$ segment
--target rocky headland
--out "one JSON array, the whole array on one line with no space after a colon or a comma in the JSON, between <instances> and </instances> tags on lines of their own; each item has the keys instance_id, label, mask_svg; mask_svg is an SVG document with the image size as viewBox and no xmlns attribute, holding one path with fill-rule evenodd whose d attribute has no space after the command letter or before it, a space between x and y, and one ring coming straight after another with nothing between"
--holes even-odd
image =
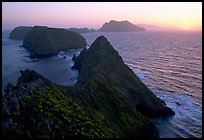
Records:
<instances>
[{"instance_id":1,"label":"rocky headland","mask_svg":"<svg viewBox=\"0 0 204 140\"><path fill-rule=\"evenodd\" d=\"M86 49L82 50L79 56L73 56L74 64L73 69L77 69L79 73L76 84L72 87L64 86L60 86L50 81L34 71L30 70L21 71L21 76L19 77L15 86L9 83L8 84L5 89L6 94L2 99L3 106L2 109L2 130L3 136L7 137L48 138L133 138L158 138L158 131L149 118L164 116L170 116L175 114L170 108L166 106L164 101L161 100L143 83L123 61L117 51L116 51L105 37L102 36L97 38L88 50Z\"/></svg>"},{"instance_id":2,"label":"rocky headland","mask_svg":"<svg viewBox=\"0 0 204 140\"><path fill-rule=\"evenodd\" d=\"M80 55L74 59L75 62L73 68L78 69L79 75L75 87L79 87L82 89L89 89L89 87L94 86L91 90L99 88L103 85L109 90L116 93L121 96L125 100L127 100L129 104L139 112L148 117L152 118L162 116L174 115L173 111L165 105L164 101L160 100L134 73L123 61L121 57L118 53L104 36L100 36L102 37L98 37L88 50L85 49L81 51Z\"/></svg>"},{"instance_id":3,"label":"rocky headland","mask_svg":"<svg viewBox=\"0 0 204 140\"><path fill-rule=\"evenodd\" d=\"M32 28L33 27L23 26L18 26L20 27L15 27L11 32L9 35L9 39L19 40L23 40L27 34Z\"/></svg>"},{"instance_id":4,"label":"rocky headland","mask_svg":"<svg viewBox=\"0 0 204 140\"><path fill-rule=\"evenodd\" d=\"M34 26L31 30L26 36L23 41L23 45L22 46L26 48L30 51L30 56L33 57L41 57L53 55L57 54L59 51L82 48L86 46L86 41L84 37L83 37L79 34L75 32L66 30L67 29L55 28L51 28L44 26Z\"/></svg>"},{"instance_id":5,"label":"rocky headland","mask_svg":"<svg viewBox=\"0 0 204 140\"><path fill-rule=\"evenodd\" d=\"M118 21L112 20L109 22L104 24L98 31L103 32L132 32L145 31L145 28L138 26L133 24L128 21L124 20L126 21Z\"/></svg>"}]
</instances>

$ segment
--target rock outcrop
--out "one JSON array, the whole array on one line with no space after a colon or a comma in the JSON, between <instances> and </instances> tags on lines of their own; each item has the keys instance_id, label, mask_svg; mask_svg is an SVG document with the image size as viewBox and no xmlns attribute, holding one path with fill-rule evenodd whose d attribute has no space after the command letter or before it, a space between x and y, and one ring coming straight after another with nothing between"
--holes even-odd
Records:
<instances>
[{"instance_id":1,"label":"rock outcrop","mask_svg":"<svg viewBox=\"0 0 204 140\"><path fill-rule=\"evenodd\" d=\"M27 34L32 28L33 27L23 26L18 26L20 27L15 27L11 32L9 35L9 39L19 40L23 40Z\"/></svg>"},{"instance_id":2,"label":"rock outcrop","mask_svg":"<svg viewBox=\"0 0 204 140\"><path fill-rule=\"evenodd\" d=\"M80 53L80 54L77 58L74 54L72 60L76 62L74 64L71 68L71 69L75 69L78 70L78 74L79 72L84 59L85 53L86 55L87 50L85 47Z\"/></svg>"},{"instance_id":3,"label":"rock outcrop","mask_svg":"<svg viewBox=\"0 0 204 140\"><path fill-rule=\"evenodd\" d=\"M116 21L112 20L108 23L106 23L97 31L104 32L134 32L141 31L145 31L145 28L137 26L125 20L126 21Z\"/></svg>"},{"instance_id":4,"label":"rock outcrop","mask_svg":"<svg viewBox=\"0 0 204 140\"><path fill-rule=\"evenodd\" d=\"M34 26L30 32L28 33L23 41L23 45L22 46L26 48L30 51L31 57L42 57L56 54L60 51L71 49L75 49L82 48L86 46L86 40L79 34L65 29L55 28L51 28L43 26Z\"/></svg>"},{"instance_id":5,"label":"rock outcrop","mask_svg":"<svg viewBox=\"0 0 204 140\"><path fill-rule=\"evenodd\" d=\"M109 42L105 37L102 36L97 38L91 46L82 56L80 54L76 59L75 57L75 62L74 67L79 71L79 75L75 87L78 87L86 89L94 85L96 91L102 84L109 90L119 95L125 100L127 100L129 104L138 111L144 115L151 118L155 117L172 115L176 114L172 110L165 105L164 101L161 100L144 84L142 82L127 65L125 65L122 59L119 55L117 51L113 48Z\"/></svg>"}]
</instances>

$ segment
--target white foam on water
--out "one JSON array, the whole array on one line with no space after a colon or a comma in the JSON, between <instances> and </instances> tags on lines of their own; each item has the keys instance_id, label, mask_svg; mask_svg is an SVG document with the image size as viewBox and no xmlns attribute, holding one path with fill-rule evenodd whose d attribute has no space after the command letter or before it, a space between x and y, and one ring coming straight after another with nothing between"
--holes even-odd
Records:
<instances>
[{"instance_id":1,"label":"white foam on water","mask_svg":"<svg viewBox=\"0 0 204 140\"><path fill-rule=\"evenodd\" d=\"M165 118L161 118L153 119L153 122L157 124L156 125L160 133L160 137L163 138L168 138L179 137L190 138L194 137L201 138L202 136L202 104L197 99L190 95L184 92L179 92L181 93L161 93L157 94L158 97L166 102L167 106L171 108L175 113L175 116Z\"/></svg>"}]
</instances>

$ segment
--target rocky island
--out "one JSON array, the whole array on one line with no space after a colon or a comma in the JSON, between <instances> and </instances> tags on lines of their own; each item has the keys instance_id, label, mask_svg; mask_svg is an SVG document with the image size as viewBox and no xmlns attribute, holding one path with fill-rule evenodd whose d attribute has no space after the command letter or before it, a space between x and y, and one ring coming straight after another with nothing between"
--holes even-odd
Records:
<instances>
[{"instance_id":1,"label":"rocky island","mask_svg":"<svg viewBox=\"0 0 204 140\"><path fill-rule=\"evenodd\" d=\"M128 21L124 20L126 21L118 21L112 20L108 23L106 23L97 31L104 32L132 32L145 31L145 28L138 26L137 26L133 24Z\"/></svg>"},{"instance_id":2,"label":"rocky island","mask_svg":"<svg viewBox=\"0 0 204 140\"><path fill-rule=\"evenodd\" d=\"M19 40L23 40L27 34L32 28L33 27L23 26L18 26L20 27L15 27L11 32L9 35L9 39Z\"/></svg>"},{"instance_id":3,"label":"rocky island","mask_svg":"<svg viewBox=\"0 0 204 140\"><path fill-rule=\"evenodd\" d=\"M30 56L33 57L41 57L53 55L57 54L60 51L71 49L77 49L82 48L86 46L86 41L84 37L83 37L79 34L75 32L66 30L67 29L55 28L51 28L44 26L34 26L31 30L26 36L23 41L23 45L22 46L26 48L30 51Z\"/></svg>"},{"instance_id":4,"label":"rocky island","mask_svg":"<svg viewBox=\"0 0 204 140\"><path fill-rule=\"evenodd\" d=\"M96 32L97 31L93 29L83 28L68 28L68 30L76 32L81 34L82 33Z\"/></svg>"},{"instance_id":5,"label":"rocky island","mask_svg":"<svg viewBox=\"0 0 204 140\"><path fill-rule=\"evenodd\" d=\"M58 85L50 81L36 72L31 70L21 71L21 75L18 79L16 87L9 82L5 89L6 94L2 99L3 106L2 109L2 133L4 137L35 138L158 138L158 131L149 118L164 116L170 116L175 114L171 109L166 106L164 101L161 100L144 84L140 80L127 65L125 65L121 57L105 37L102 36L97 38L88 50L82 50L79 56L73 56L74 64L73 69L78 69L79 75L76 84L72 87Z\"/></svg>"}]
</instances>

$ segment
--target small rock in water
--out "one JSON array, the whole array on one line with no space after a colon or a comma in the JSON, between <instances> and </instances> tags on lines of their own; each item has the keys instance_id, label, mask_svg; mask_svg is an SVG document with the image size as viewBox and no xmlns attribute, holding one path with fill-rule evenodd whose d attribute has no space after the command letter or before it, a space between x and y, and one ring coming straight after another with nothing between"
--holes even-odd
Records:
<instances>
[{"instance_id":1,"label":"small rock in water","mask_svg":"<svg viewBox=\"0 0 204 140\"><path fill-rule=\"evenodd\" d=\"M177 102L176 103L179 107L181 104Z\"/></svg>"}]
</instances>

